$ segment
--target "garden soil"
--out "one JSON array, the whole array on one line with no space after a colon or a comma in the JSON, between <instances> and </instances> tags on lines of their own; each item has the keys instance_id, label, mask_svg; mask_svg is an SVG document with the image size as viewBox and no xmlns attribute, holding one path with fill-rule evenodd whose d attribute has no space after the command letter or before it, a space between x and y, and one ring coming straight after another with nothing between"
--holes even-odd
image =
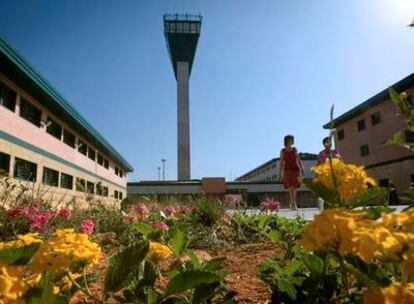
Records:
<instances>
[{"instance_id":1,"label":"garden soil","mask_svg":"<svg viewBox=\"0 0 414 304\"><path fill-rule=\"evenodd\" d=\"M225 246L213 251L203 252L197 249L196 254L203 260L204 255L209 260L209 256L214 257L224 256L228 259L224 263L224 267L228 274L225 279L225 283L228 289L237 292L236 298L238 303L247 304L265 304L270 303L271 294L271 290L265 283L260 280L257 265L263 262L273 259L280 250L275 244L265 242L253 244L242 244L235 246ZM99 298L102 292L103 280L104 275L108 266L109 259L106 255L101 261L97 268L93 270L95 274L100 274L98 280L89 285L92 294ZM94 302L86 297L82 292L78 291L71 300L69 304L88 304ZM166 287L167 281L157 283L158 288ZM160 265L161 270L169 267L165 265Z\"/></svg>"}]
</instances>

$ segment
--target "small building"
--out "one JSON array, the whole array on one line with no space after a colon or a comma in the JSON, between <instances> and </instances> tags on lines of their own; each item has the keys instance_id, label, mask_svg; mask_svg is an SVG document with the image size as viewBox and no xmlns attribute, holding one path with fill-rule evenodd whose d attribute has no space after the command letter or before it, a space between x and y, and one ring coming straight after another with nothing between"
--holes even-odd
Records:
<instances>
[{"instance_id":1,"label":"small building","mask_svg":"<svg viewBox=\"0 0 414 304\"><path fill-rule=\"evenodd\" d=\"M404 115L400 114L399 109L391 102L388 89L384 90L343 114L333 120L333 126L336 130L336 146L345 162L360 165L364 165L370 175L378 180L381 186L388 186L391 182L400 191L406 189L414 180L414 153L406 148L398 146L383 146L383 144L397 132L402 131L406 142L414 142L414 134L408 130ZM399 93L406 92L408 97L407 100L412 106L414 91L414 73L390 86ZM327 123L323 128L330 129L330 123Z\"/></svg>"},{"instance_id":2,"label":"small building","mask_svg":"<svg viewBox=\"0 0 414 304\"><path fill-rule=\"evenodd\" d=\"M250 181L255 182L259 181L264 182L268 182L277 181L279 172L280 158L273 158L244 174L235 179L235 181ZM311 167L315 166L317 161L317 155L309 153L299 153L299 156L302 161L305 170L304 175L305 178L313 178L314 174L311 170Z\"/></svg>"},{"instance_id":3,"label":"small building","mask_svg":"<svg viewBox=\"0 0 414 304\"><path fill-rule=\"evenodd\" d=\"M4 174L29 186L37 189L41 187L46 194L54 199L83 200L87 196L95 195L103 201L120 202L126 195L126 175L134 169L77 110L21 55L8 43L8 42L0 38L0 170Z\"/></svg>"}]
</instances>

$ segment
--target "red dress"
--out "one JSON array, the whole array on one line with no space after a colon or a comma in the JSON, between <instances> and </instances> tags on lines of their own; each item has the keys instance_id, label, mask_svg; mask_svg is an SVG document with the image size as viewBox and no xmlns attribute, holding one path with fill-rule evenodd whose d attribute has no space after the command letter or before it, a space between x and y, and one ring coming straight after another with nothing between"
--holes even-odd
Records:
<instances>
[{"instance_id":1,"label":"red dress","mask_svg":"<svg viewBox=\"0 0 414 304\"><path fill-rule=\"evenodd\" d=\"M298 163L298 159L297 150L294 148L288 151L285 147L284 149L282 149L284 163L283 172L283 180L284 188L287 189L294 187L295 188L299 188L301 185L299 179L300 173L300 169Z\"/></svg>"}]
</instances>

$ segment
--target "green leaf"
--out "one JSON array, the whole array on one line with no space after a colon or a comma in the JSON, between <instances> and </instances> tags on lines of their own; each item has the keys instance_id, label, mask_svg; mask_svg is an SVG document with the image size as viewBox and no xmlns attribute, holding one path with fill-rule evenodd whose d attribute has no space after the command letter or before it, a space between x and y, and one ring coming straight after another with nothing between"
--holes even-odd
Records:
<instances>
[{"instance_id":1,"label":"green leaf","mask_svg":"<svg viewBox=\"0 0 414 304\"><path fill-rule=\"evenodd\" d=\"M40 243L34 243L28 246L16 248L14 247L9 247L1 250L0 253L0 261L4 261L6 263L10 265L24 265L28 263L34 254L38 249L40 245Z\"/></svg>"},{"instance_id":2,"label":"green leaf","mask_svg":"<svg viewBox=\"0 0 414 304\"><path fill-rule=\"evenodd\" d=\"M156 304L158 303L158 299L159 295L158 294L153 288L149 288L147 291L147 304Z\"/></svg>"},{"instance_id":3,"label":"green leaf","mask_svg":"<svg viewBox=\"0 0 414 304\"><path fill-rule=\"evenodd\" d=\"M279 231L275 230L271 230L267 235L270 240L274 243L278 243L281 237L281 233Z\"/></svg>"},{"instance_id":4,"label":"green leaf","mask_svg":"<svg viewBox=\"0 0 414 304\"><path fill-rule=\"evenodd\" d=\"M211 284L200 284L195 290L193 296L193 302L191 303L197 304L201 303L213 295L216 289L216 288L220 286L220 282L215 282Z\"/></svg>"},{"instance_id":5,"label":"green leaf","mask_svg":"<svg viewBox=\"0 0 414 304\"><path fill-rule=\"evenodd\" d=\"M153 287L157 278L157 274L155 264L151 261L145 260L143 273L142 278L138 283L135 289L138 293L138 290L148 286Z\"/></svg>"},{"instance_id":6,"label":"green leaf","mask_svg":"<svg viewBox=\"0 0 414 304\"><path fill-rule=\"evenodd\" d=\"M265 216L260 217L258 225L259 231L263 231L265 228L269 220L269 218L267 215Z\"/></svg>"},{"instance_id":7,"label":"green leaf","mask_svg":"<svg viewBox=\"0 0 414 304\"><path fill-rule=\"evenodd\" d=\"M180 257L184 250L186 249L188 241L186 234L185 234L179 230L177 230L173 236L171 244L171 249L172 251L176 257Z\"/></svg>"},{"instance_id":8,"label":"green leaf","mask_svg":"<svg viewBox=\"0 0 414 304\"><path fill-rule=\"evenodd\" d=\"M285 271L286 275L289 276L293 276L299 269L303 267L303 262L301 260L295 259L286 266Z\"/></svg>"},{"instance_id":9,"label":"green leaf","mask_svg":"<svg viewBox=\"0 0 414 304\"><path fill-rule=\"evenodd\" d=\"M362 193L356 195L346 202L346 206L347 205L353 208L354 208L367 205L374 203L376 205L385 204L383 203L388 203L387 198L388 193L388 189L386 188L379 187L377 188L373 188L366 191Z\"/></svg>"},{"instance_id":10,"label":"green leaf","mask_svg":"<svg viewBox=\"0 0 414 304\"><path fill-rule=\"evenodd\" d=\"M187 252L188 256L193 267L197 270L201 269L202 265L196 254L195 255L194 251L191 250Z\"/></svg>"},{"instance_id":11,"label":"green leaf","mask_svg":"<svg viewBox=\"0 0 414 304\"><path fill-rule=\"evenodd\" d=\"M152 234L156 231L153 227L145 223L140 222L136 222L132 224L133 228L134 228L139 232L143 234L143 235L147 237Z\"/></svg>"},{"instance_id":12,"label":"green leaf","mask_svg":"<svg viewBox=\"0 0 414 304\"><path fill-rule=\"evenodd\" d=\"M30 289L26 292L25 297L26 303L31 304L42 304L46 303L51 304L61 304L65 303L64 299L59 296L54 294L53 291L54 283L52 282L48 273L43 273L41 279L39 283L36 287Z\"/></svg>"},{"instance_id":13,"label":"green leaf","mask_svg":"<svg viewBox=\"0 0 414 304\"><path fill-rule=\"evenodd\" d=\"M107 298L109 292L113 293L119 290L124 287L129 283L132 278L128 275L135 270L134 266L138 265L144 259L147 254L149 249L149 245L147 241L141 241L131 246L126 248L111 258L110 263L106 275L104 285L105 297Z\"/></svg>"},{"instance_id":14,"label":"green leaf","mask_svg":"<svg viewBox=\"0 0 414 304\"><path fill-rule=\"evenodd\" d=\"M283 279L278 279L276 283L279 291L288 295L291 300L296 300L297 295L297 291L295 287L293 286L289 280Z\"/></svg>"},{"instance_id":15,"label":"green leaf","mask_svg":"<svg viewBox=\"0 0 414 304\"><path fill-rule=\"evenodd\" d=\"M208 271L217 271L221 269L222 269L222 264L228 259L225 257L217 257L205 262L201 265L201 270Z\"/></svg>"},{"instance_id":16,"label":"green leaf","mask_svg":"<svg viewBox=\"0 0 414 304\"><path fill-rule=\"evenodd\" d=\"M347 263L345 263L345 268L357 278L359 282L367 287L380 287L375 280L371 279L366 273L364 273L359 269L355 267L351 264Z\"/></svg>"},{"instance_id":17,"label":"green leaf","mask_svg":"<svg viewBox=\"0 0 414 304\"><path fill-rule=\"evenodd\" d=\"M384 147L394 145L402 145L404 143L403 138L402 131L399 131L395 133L392 138L387 140L386 142L381 145Z\"/></svg>"},{"instance_id":18,"label":"green leaf","mask_svg":"<svg viewBox=\"0 0 414 304\"><path fill-rule=\"evenodd\" d=\"M319 277L322 275L323 269L323 265L324 263L322 259L317 256L318 255L307 253L309 254L304 254L302 258L304 263L314 276Z\"/></svg>"},{"instance_id":19,"label":"green leaf","mask_svg":"<svg viewBox=\"0 0 414 304\"><path fill-rule=\"evenodd\" d=\"M180 293L187 290L195 288L202 284L210 284L221 281L221 277L211 272L204 271L198 270L191 270L185 271L180 273L171 279L167 287L163 296L164 298L177 293Z\"/></svg>"},{"instance_id":20,"label":"green leaf","mask_svg":"<svg viewBox=\"0 0 414 304\"><path fill-rule=\"evenodd\" d=\"M328 208L333 207L331 206L339 205L339 201L337 192L326 187L322 184L320 183L316 183L311 179L307 179L305 178L301 180L303 181L303 182L311 191L313 193L318 197L322 198L325 202L325 207Z\"/></svg>"},{"instance_id":21,"label":"green leaf","mask_svg":"<svg viewBox=\"0 0 414 304\"><path fill-rule=\"evenodd\" d=\"M395 208L391 208L383 206L378 206L380 207L372 207L363 209L367 212L367 217L370 219L376 220L377 219L381 216L381 213L390 213L396 210Z\"/></svg>"}]
</instances>

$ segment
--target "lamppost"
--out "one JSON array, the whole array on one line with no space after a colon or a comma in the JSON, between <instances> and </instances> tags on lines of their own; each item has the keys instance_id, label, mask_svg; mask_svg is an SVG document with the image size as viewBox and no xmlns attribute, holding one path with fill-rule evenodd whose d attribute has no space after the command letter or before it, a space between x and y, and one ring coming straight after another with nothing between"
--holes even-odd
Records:
<instances>
[{"instance_id":1,"label":"lamppost","mask_svg":"<svg viewBox=\"0 0 414 304\"><path fill-rule=\"evenodd\" d=\"M161 159L162 165L162 169L163 181L165 181L165 165L166 159Z\"/></svg>"},{"instance_id":2,"label":"lamppost","mask_svg":"<svg viewBox=\"0 0 414 304\"><path fill-rule=\"evenodd\" d=\"M158 173L158 181L160 181L160 173L161 167L159 166L157 167Z\"/></svg>"}]
</instances>

